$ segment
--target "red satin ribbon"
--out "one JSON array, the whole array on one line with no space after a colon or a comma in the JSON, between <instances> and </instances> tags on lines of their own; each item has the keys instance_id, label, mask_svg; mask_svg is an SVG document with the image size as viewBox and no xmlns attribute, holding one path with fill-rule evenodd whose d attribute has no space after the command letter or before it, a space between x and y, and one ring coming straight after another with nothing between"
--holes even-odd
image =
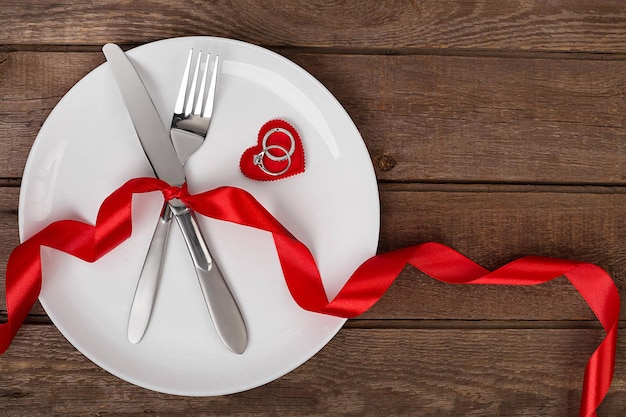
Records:
<instances>
[{"instance_id":1,"label":"red satin ribbon","mask_svg":"<svg viewBox=\"0 0 626 417\"><path fill-rule=\"evenodd\" d=\"M380 299L407 263L436 279L450 284L535 285L565 275L582 296L595 314L606 332L605 337L587 363L583 383L580 417L595 417L597 408L607 393L613 377L620 303L618 291L609 275L601 268L592 264L567 260L531 256L518 259L492 272L485 269L454 250L441 244L430 242L378 255L367 260L356 270L333 300L328 301L314 258L306 246L299 241L272 216L252 195L238 188L224 187L191 196L185 187L179 189L154 178L140 178L129 181L106 198L100 207L95 226L72 220L54 222L15 248L8 261L6 280L8 322L0 325L0 354L6 350L39 294L41 286L41 270L40 247L45 246L57 249L89 262L95 261L130 237L132 232L131 200L133 194L161 191L166 199L179 198L201 215L259 229L272 233L285 280L293 298L304 310L344 317L359 316Z\"/></svg>"}]
</instances>

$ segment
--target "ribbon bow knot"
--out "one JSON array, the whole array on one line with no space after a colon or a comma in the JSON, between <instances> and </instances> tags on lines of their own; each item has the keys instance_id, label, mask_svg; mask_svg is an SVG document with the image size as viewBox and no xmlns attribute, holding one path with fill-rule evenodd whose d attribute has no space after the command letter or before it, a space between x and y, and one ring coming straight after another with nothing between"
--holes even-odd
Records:
<instances>
[{"instance_id":1,"label":"ribbon bow knot","mask_svg":"<svg viewBox=\"0 0 626 417\"><path fill-rule=\"evenodd\" d=\"M173 186L169 185L163 189L161 191L164 197L165 203L177 198L184 201L185 197L189 196L188 188L187 187L187 183L184 183L181 187Z\"/></svg>"}]
</instances>

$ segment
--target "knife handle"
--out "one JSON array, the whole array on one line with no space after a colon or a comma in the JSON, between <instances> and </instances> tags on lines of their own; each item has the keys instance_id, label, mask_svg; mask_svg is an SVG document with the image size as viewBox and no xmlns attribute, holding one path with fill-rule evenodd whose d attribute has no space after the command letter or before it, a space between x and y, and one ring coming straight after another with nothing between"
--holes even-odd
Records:
<instances>
[{"instance_id":1,"label":"knife handle","mask_svg":"<svg viewBox=\"0 0 626 417\"><path fill-rule=\"evenodd\" d=\"M163 208L150 243L137 285L131 306L128 323L127 336L131 343L138 343L144 335L149 322L161 274L164 256L171 223L172 213L168 204L164 204Z\"/></svg>"},{"instance_id":2,"label":"knife handle","mask_svg":"<svg viewBox=\"0 0 626 417\"><path fill-rule=\"evenodd\" d=\"M196 272L206 304L218 334L225 346L235 353L244 353L247 343L247 333L245 324L240 310L216 262L212 258L205 240L197 222L194 212L179 199L171 199L169 205L179 225L195 266Z\"/></svg>"}]
</instances>

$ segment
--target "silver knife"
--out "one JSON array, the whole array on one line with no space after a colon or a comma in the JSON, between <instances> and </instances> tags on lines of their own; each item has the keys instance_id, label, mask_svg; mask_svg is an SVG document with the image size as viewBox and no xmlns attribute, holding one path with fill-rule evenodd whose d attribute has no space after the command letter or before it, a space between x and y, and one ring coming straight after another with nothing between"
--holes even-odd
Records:
<instances>
[{"instance_id":1,"label":"silver knife","mask_svg":"<svg viewBox=\"0 0 626 417\"><path fill-rule=\"evenodd\" d=\"M182 186L186 180L185 173L175 149L155 107L140 77L124 52L116 44L108 44L103 47L104 53L130 115L143 149L157 177L175 186ZM177 198L169 201L169 209L173 212L182 232L191 255L207 306L218 334L225 346L235 353L244 353L247 343L247 330L241 313L228 286L221 275L218 268L212 268L210 255L193 211ZM162 215L160 221L167 216Z\"/></svg>"}]
</instances>

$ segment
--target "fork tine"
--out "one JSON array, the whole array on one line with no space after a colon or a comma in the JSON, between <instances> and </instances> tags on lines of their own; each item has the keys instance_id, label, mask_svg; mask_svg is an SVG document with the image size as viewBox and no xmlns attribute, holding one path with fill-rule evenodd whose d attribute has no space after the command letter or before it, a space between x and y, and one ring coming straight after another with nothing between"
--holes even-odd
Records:
<instances>
[{"instance_id":1,"label":"fork tine","mask_svg":"<svg viewBox=\"0 0 626 417\"><path fill-rule=\"evenodd\" d=\"M208 76L209 69L208 66L210 58L210 54L207 54L205 65L201 77L201 83L200 88L197 95L196 102L192 114L197 116L201 115L204 100L206 83Z\"/></svg>"},{"instance_id":2,"label":"fork tine","mask_svg":"<svg viewBox=\"0 0 626 417\"><path fill-rule=\"evenodd\" d=\"M185 101L187 90L187 86L189 78L190 67L193 54L193 47L189 52L186 65L181 83L174 110L174 114L183 114Z\"/></svg>"},{"instance_id":3,"label":"fork tine","mask_svg":"<svg viewBox=\"0 0 626 417\"><path fill-rule=\"evenodd\" d=\"M202 117L211 118L213 110L215 97L218 65L219 60L219 56L217 55L214 63L212 73L208 94L205 107L202 113ZM207 57L207 72L208 70L208 65L209 61Z\"/></svg>"},{"instance_id":4,"label":"fork tine","mask_svg":"<svg viewBox=\"0 0 626 417\"><path fill-rule=\"evenodd\" d=\"M189 89L189 93L187 98L187 102L185 106L184 113L186 116L190 115L193 111L193 107L198 76L200 65L202 51L198 51L198 58L196 62L195 69L190 88Z\"/></svg>"}]
</instances>

